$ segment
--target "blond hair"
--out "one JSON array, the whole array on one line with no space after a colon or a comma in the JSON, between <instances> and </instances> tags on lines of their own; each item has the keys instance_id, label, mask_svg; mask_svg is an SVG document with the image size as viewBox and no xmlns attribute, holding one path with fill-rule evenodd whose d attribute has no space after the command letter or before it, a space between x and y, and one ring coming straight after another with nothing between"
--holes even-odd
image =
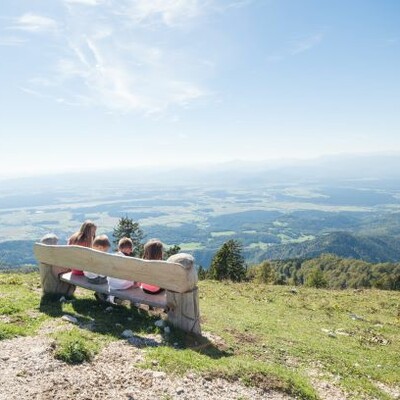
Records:
<instances>
[{"instance_id":1,"label":"blond hair","mask_svg":"<svg viewBox=\"0 0 400 400\"><path fill-rule=\"evenodd\" d=\"M131 239L127 237L124 237L120 239L118 243L118 248L119 250L123 249L127 249L128 248L132 250L133 250L133 243Z\"/></svg>"},{"instance_id":2,"label":"blond hair","mask_svg":"<svg viewBox=\"0 0 400 400\"><path fill-rule=\"evenodd\" d=\"M87 247L92 247L93 245L93 241L95 237L97 227L92 221L88 220L86 220L81 226L78 232L74 233L68 240L68 244L73 245L77 245Z\"/></svg>"},{"instance_id":3,"label":"blond hair","mask_svg":"<svg viewBox=\"0 0 400 400\"><path fill-rule=\"evenodd\" d=\"M107 248L111 247L111 244L107 235L103 234L103 235L96 236L94 240L93 241L93 247L100 247Z\"/></svg>"}]
</instances>

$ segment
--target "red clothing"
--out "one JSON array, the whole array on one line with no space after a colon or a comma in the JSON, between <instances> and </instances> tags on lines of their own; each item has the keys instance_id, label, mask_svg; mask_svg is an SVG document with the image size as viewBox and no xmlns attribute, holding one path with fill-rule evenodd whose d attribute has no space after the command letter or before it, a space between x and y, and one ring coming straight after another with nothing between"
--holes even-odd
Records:
<instances>
[{"instance_id":1,"label":"red clothing","mask_svg":"<svg viewBox=\"0 0 400 400\"><path fill-rule=\"evenodd\" d=\"M155 294L159 293L162 289L160 287L144 283L139 283L141 289L146 292L151 294Z\"/></svg>"},{"instance_id":2,"label":"red clothing","mask_svg":"<svg viewBox=\"0 0 400 400\"><path fill-rule=\"evenodd\" d=\"M72 269L71 272L72 275L84 275L84 274L82 270Z\"/></svg>"},{"instance_id":3,"label":"red clothing","mask_svg":"<svg viewBox=\"0 0 400 400\"><path fill-rule=\"evenodd\" d=\"M76 235L78 234L73 234L68 240L68 245L75 245L85 247L91 247L87 242L83 241L77 241L76 239ZM71 274L74 275L84 275L84 274L82 270L75 269L71 269Z\"/></svg>"}]
</instances>

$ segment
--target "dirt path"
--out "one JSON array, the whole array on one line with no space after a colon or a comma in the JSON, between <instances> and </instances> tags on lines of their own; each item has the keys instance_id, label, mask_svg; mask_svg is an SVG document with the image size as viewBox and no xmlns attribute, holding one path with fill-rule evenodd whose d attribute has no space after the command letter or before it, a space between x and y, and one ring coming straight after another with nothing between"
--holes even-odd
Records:
<instances>
[{"instance_id":1,"label":"dirt path","mask_svg":"<svg viewBox=\"0 0 400 400\"><path fill-rule=\"evenodd\" d=\"M247 387L237 382L228 382L222 379L208 380L190 373L183 377L175 377L162 372L137 368L135 364L143 359L143 350L134 346L125 341L114 342L102 350L92 362L76 366L71 366L55 359L52 353L52 341L46 335L33 337L23 337L0 342L0 366L1 370L0 379L0 399L65 399L90 400L95 399L132 400L136 399L147 400L161 399L202 400L244 399L255 400L261 399L282 400L288 400L292 398L284 394L275 392L265 392L260 389Z\"/></svg>"}]
</instances>

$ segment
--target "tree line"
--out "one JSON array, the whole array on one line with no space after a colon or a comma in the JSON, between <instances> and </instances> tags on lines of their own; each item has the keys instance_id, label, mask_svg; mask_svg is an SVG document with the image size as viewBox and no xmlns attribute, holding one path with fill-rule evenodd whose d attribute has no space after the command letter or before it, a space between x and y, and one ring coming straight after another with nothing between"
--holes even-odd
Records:
<instances>
[{"instance_id":1,"label":"tree line","mask_svg":"<svg viewBox=\"0 0 400 400\"><path fill-rule=\"evenodd\" d=\"M330 254L325 254L309 259L269 260L265 260L255 265L247 265L243 255L243 246L239 240L232 239L222 244L213 257L209 270L199 266L198 271L199 279L230 280L235 282L246 281L283 285L303 285L311 287L339 289L354 288L375 288L387 290L400 290L400 263L371 263L357 259L345 258ZM122 236L131 237L135 247L135 256L141 256L144 234L138 223L127 217L121 217L113 232L115 245ZM166 251L165 258L180 251L180 247L176 245L169 247Z\"/></svg>"},{"instance_id":2,"label":"tree line","mask_svg":"<svg viewBox=\"0 0 400 400\"><path fill-rule=\"evenodd\" d=\"M323 254L313 258L298 258L282 260L266 260L254 265L248 265L243 255L243 245L238 239L231 239L226 242L217 250L212 259L209 270L199 266L198 271L199 279L229 280L234 282L251 281L258 283L285 285L303 285L312 287L337 289L356 288L374 288L388 290L400 290L400 263L371 263L357 259L345 258L330 254ZM134 256L142 258L145 235L139 224L127 216L120 218L113 231L113 241L115 248L122 237L129 237L134 245ZM177 244L165 249L164 259L182 250ZM2 270L7 269L0 258L0 265Z\"/></svg>"}]
</instances>

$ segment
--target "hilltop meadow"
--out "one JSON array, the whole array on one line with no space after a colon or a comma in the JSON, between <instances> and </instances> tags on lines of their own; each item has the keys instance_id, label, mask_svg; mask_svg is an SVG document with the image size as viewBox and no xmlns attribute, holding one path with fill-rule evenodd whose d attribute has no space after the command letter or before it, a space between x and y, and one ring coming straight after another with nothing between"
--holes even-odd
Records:
<instances>
[{"instance_id":1,"label":"hilltop meadow","mask_svg":"<svg viewBox=\"0 0 400 400\"><path fill-rule=\"evenodd\" d=\"M46 370L45 376L52 375L53 385L51 391L53 398L85 398L85 375L97 370L98 360L102 360L104 371L117 369L116 398L127 398L127 385L147 370L166 381L174 378L179 388L156 387L147 381L142 384L155 390L162 399L190 398L190 391L204 391L205 398L226 398L228 387L237 389L229 398L244 399L262 398L333 399L398 399L400 395L400 360L399 356L400 326L400 297L397 291L363 290L332 290L247 283L218 282L209 280L199 281L202 337L194 337L172 329L169 334L155 324L164 314L128 306L110 306L96 302L91 292L80 289L72 299L42 298L38 273L0 273L0 357L8 384L1 382L8 397L25 390L35 381L36 398L47 398L49 388L39 370L24 366L27 359L40 366L42 358L52 365L57 361L57 370ZM136 352L131 361L124 357L124 370L118 369L118 359L104 360L111 350L124 349L124 353ZM60 375L68 365L69 375L76 372L82 376L80 381L72 381L66 386L57 381L57 371ZM32 340L19 359L11 353L12 346L20 347L24 337ZM208 384L216 386L208 397L205 388ZM133 335L127 339L122 333L128 329ZM190 387L200 380L204 383L200 388ZM129 366L133 375L126 380ZM72 323L65 316L77 318ZM92 399L98 391L93 386Z\"/></svg>"}]
</instances>

